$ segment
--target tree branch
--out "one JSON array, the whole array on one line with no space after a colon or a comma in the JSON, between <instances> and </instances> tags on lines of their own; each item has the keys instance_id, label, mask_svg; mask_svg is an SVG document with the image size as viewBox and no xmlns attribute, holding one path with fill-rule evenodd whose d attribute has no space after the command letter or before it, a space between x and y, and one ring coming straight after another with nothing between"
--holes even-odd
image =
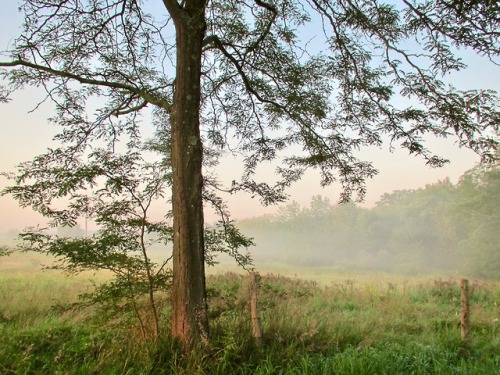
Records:
<instances>
[{"instance_id":1,"label":"tree branch","mask_svg":"<svg viewBox=\"0 0 500 375\"><path fill-rule=\"evenodd\" d=\"M83 84L102 86L114 89L122 89L130 92L144 99L144 101L165 109L170 112L171 104L166 99L160 98L153 94L145 90L133 86L118 82L82 77L82 76L65 71L55 69L45 66L20 59L7 62L0 62L0 67L14 67L23 66L34 70L48 73L54 76L71 79L79 82ZM145 106L144 104L141 108Z\"/></svg>"},{"instance_id":2,"label":"tree branch","mask_svg":"<svg viewBox=\"0 0 500 375\"><path fill-rule=\"evenodd\" d=\"M272 5L268 3L264 2L260 0L255 0L255 2L258 6L266 8L269 11L273 13L272 17L268 24L267 25L265 30L264 31L254 43L248 47L245 53L248 53L256 49L260 43L264 40L269 33L271 28L275 21L277 17L278 13L276 8Z\"/></svg>"},{"instance_id":3,"label":"tree branch","mask_svg":"<svg viewBox=\"0 0 500 375\"><path fill-rule=\"evenodd\" d=\"M182 8L179 3L175 0L163 0L163 3L168 12L174 21L178 20L183 17L184 13Z\"/></svg>"}]
</instances>

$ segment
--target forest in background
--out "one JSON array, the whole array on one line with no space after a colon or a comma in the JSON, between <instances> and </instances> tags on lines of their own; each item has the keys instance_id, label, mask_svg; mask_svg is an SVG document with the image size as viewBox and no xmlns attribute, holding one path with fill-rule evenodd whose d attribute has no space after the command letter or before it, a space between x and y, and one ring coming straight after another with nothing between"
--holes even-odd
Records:
<instances>
[{"instance_id":1,"label":"forest in background","mask_svg":"<svg viewBox=\"0 0 500 375\"><path fill-rule=\"evenodd\" d=\"M402 190L383 195L374 208L361 208L353 203L340 205L334 204L327 197L313 196L309 207L302 207L295 201L280 209L277 214L242 220L237 225L244 234L253 237L256 246L250 250L257 265L271 262L296 266L323 266L349 271L378 271L411 274L461 275L484 278L500 279L500 167L496 166L487 168L479 166L465 173L456 185L446 179L417 190Z\"/></svg>"},{"instance_id":2,"label":"forest in background","mask_svg":"<svg viewBox=\"0 0 500 375\"><path fill-rule=\"evenodd\" d=\"M500 279L500 164L488 168L479 166L465 173L455 185L448 178L415 190L402 190L384 194L374 208L363 208L353 203L337 204L320 195L312 197L309 207L302 207L295 201L281 208L275 214L246 219L237 222L237 226L245 236L252 237L255 245L248 250L258 269L267 266L322 267L338 271L355 272L376 271L411 275L460 276L482 278ZM57 235L65 237L84 237L85 231L77 226L72 228L62 227L57 228ZM164 245L153 241L149 250L149 256L156 261L166 258ZM11 231L7 233L0 233L0 246L12 247L18 231ZM224 258L217 257L213 259L228 265ZM234 261L229 259L230 264L234 266Z\"/></svg>"}]
</instances>

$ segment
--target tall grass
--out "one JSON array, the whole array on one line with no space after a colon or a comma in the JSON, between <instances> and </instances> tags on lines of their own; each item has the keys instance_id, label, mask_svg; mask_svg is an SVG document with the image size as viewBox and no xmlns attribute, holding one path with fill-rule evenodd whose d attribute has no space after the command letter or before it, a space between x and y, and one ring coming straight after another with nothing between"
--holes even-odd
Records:
<instances>
[{"instance_id":1,"label":"tall grass","mask_svg":"<svg viewBox=\"0 0 500 375\"><path fill-rule=\"evenodd\" d=\"M28 270L14 271L3 269L0 274L0 373L5 374L496 374L500 365L500 334L499 330L500 284L493 282L472 282L471 306L472 338L470 349L465 351L460 339L460 291L457 280L385 278L361 278L345 275L327 280L323 274L320 282L272 274L262 275L260 301L264 338L263 346L258 347L252 342L249 309L249 280L248 276L232 273L208 276L208 288L212 339L209 347L188 356L181 355L167 333L169 322L168 306L162 313L163 334L155 340L144 340L134 326L118 328L102 326L92 309L64 312L50 307L55 303L74 302L77 294L91 289L90 274L70 279L61 274Z\"/></svg>"}]
</instances>

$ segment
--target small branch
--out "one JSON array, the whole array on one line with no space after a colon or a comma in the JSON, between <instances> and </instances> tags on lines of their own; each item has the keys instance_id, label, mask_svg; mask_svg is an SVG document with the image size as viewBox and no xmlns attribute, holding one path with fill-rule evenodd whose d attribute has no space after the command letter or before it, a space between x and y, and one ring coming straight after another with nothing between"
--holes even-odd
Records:
<instances>
[{"instance_id":1,"label":"small branch","mask_svg":"<svg viewBox=\"0 0 500 375\"><path fill-rule=\"evenodd\" d=\"M137 112L146 107L148 103L148 101L144 100L142 103L136 106L128 108L129 109L120 110L122 109L116 109L116 110L112 112L112 115L116 116L116 117L128 114L135 112Z\"/></svg>"}]
</instances>

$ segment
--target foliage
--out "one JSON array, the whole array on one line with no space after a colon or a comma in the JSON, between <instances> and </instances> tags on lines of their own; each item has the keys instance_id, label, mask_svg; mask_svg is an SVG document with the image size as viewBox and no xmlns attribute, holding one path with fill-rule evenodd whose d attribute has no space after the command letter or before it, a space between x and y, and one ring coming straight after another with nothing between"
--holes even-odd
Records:
<instances>
[{"instance_id":1,"label":"foliage","mask_svg":"<svg viewBox=\"0 0 500 375\"><path fill-rule=\"evenodd\" d=\"M59 228L55 236L44 229L32 228L21 234L23 241L20 248L52 256L56 262L48 268L60 270L73 274L89 271L104 271L113 274L112 280L96 286L94 291L80 294L80 301L69 306L74 308L95 305L100 309L99 324L130 326L135 319L143 338L159 335L159 305L166 304L171 287L171 269L169 253L169 246L172 240L172 227L167 221L154 221L150 219L150 207L157 201L161 201L171 183L171 176L165 160L161 158L150 162L145 160L146 155L157 151L155 142L150 141L142 145L132 137L125 154L95 148L84 163L74 154L61 156L60 151L52 151L23 166L30 171L18 176L16 186L8 188L3 192L12 194L24 205L31 205L37 210L52 219L50 225ZM249 267L252 261L250 255L240 254L240 249L253 245L251 240L243 236L229 220L206 231L207 259L214 265L217 252L230 254L242 267ZM79 233L64 228L73 228L80 217L97 225L98 230L90 236L68 237L64 233ZM54 201L63 196L70 201L62 209L56 209L57 205ZM151 251L161 247L162 253L157 263L151 259ZM227 220L227 214L221 206L221 216ZM21 181L30 180L30 184L21 185Z\"/></svg>"},{"instance_id":2,"label":"foliage","mask_svg":"<svg viewBox=\"0 0 500 375\"><path fill-rule=\"evenodd\" d=\"M500 235L497 229L500 225L499 209L498 204L500 197L500 170L498 162L493 168L475 168L464 175L459 185L459 197L453 211L461 228L466 228L468 235L462 236L458 246L465 255L468 268L476 275L480 277L486 277L497 276L500 265Z\"/></svg>"},{"instance_id":3,"label":"foliage","mask_svg":"<svg viewBox=\"0 0 500 375\"><path fill-rule=\"evenodd\" d=\"M204 146L206 171L205 187L212 191L246 191L259 196L265 204L283 200L285 188L301 177L307 168L320 169L323 185L339 181L344 188L342 200L349 200L353 193L364 195L364 180L377 172L370 162L357 159L354 151L365 146L379 146L388 139L424 159L431 165L441 165L447 161L426 148L423 135L447 136L456 133L461 143L481 153L486 161L492 159L496 145L495 134L499 119L497 98L494 92L485 90L459 91L445 84L441 77L466 67L452 46L468 47L494 60L499 56L498 38L493 37L498 29L498 8L494 3L468 1L459 6L440 1L406 2L402 5L360 1L285 0L274 3L259 1L230 2L212 1L202 6L206 23L201 81L201 128ZM170 21L179 15L171 10L178 6L181 13L188 5L167 1L163 7L121 0L112 4L102 1L71 1L62 6L41 1L24 1L20 7L25 16L24 30L4 57L0 74L8 82L1 97L7 98L10 92L31 85L43 87L57 108L52 120L64 129L55 139L70 144L73 151L81 151L94 141L112 145L124 134L139 135L141 127L139 113L152 105L155 109L148 113L163 134L164 150L169 151L170 134L169 113L175 88L175 31ZM213 173L220 157L237 153L243 156L244 171L241 179L234 178L230 186L224 187ZM259 182L254 177L258 164L274 160L282 164L276 168L277 183ZM301 39L311 24L323 25L313 43ZM397 106L393 98L407 97L409 105ZM294 145L303 152L286 153L284 148ZM415 51L406 51L410 43Z\"/></svg>"},{"instance_id":4,"label":"foliage","mask_svg":"<svg viewBox=\"0 0 500 375\"><path fill-rule=\"evenodd\" d=\"M479 166L465 174L457 185L452 185L448 179L421 189L398 191L384 195L373 209L363 209L352 204L335 206L328 199L318 196L313 198L309 207L303 208L294 203L280 209L276 215L244 220L237 224L240 228L254 237L257 245L253 253L258 265L270 261L303 266L320 266L338 269L429 274L453 274L460 273L477 277L500 278L498 263L500 237L498 232L500 192L498 166L485 167Z\"/></svg>"},{"instance_id":5,"label":"foliage","mask_svg":"<svg viewBox=\"0 0 500 375\"><path fill-rule=\"evenodd\" d=\"M2 246L0 246L0 257L9 255L11 251L7 248Z\"/></svg>"}]
</instances>

